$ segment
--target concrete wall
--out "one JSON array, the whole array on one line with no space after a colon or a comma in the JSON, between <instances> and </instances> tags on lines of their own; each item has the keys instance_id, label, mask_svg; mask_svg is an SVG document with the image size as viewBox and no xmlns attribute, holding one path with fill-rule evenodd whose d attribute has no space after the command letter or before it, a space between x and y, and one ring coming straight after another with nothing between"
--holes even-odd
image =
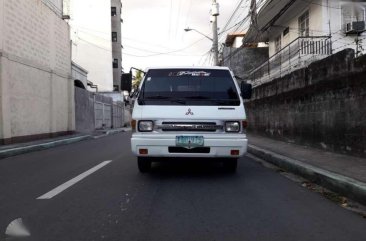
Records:
<instances>
[{"instance_id":1,"label":"concrete wall","mask_svg":"<svg viewBox=\"0 0 366 241\"><path fill-rule=\"evenodd\" d=\"M75 87L75 117L76 131L79 132L85 133L89 133L95 130L94 104L94 93L93 93L81 88Z\"/></svg>"},{"instance_id":2,"label":"concrete wall","mask_svg":"<svg viewBox=\"0 0 366 241\"><path fill-rule=\"evenodd\" d=\"M71 27L72 51L72 60L77 64L88 70L88 79L96 85L100 91L112 91L113 89L112 47L111 40L111 2L107 0L70 0L70 15L71 19L69 23Z\"/></svg>"},{"instance_id":3,"label":"concrete wall","mask_svg":"<svg viewBox=\"0 0 366 241\"><path fill-rule=\"evenodd\" d=\"M3 23L4 19L1 17L0 18L0 34L1 32L0 37L0 52L2 52L3 48L3 38L4 28ZM5 16L4 15L4 12L3 14L4 8L4 0L0 0L0 16Z\"/></svg>"},{"instance_id":4,"label":"concrete wall","mask_svg":"<svg viewBox=\"0 0 366 241\"><path fill-rule=\"evenodd\" d=\"M250 72L250 71L254 69L260 65L268 59L268 47L258 48L232 48L224 47L223 54L223 66L228 66L234 73L234 74L246 80Z\"/></svg>"},{"instance_id":5,"label":"concrete wall","mask_svg":"<svg viewBox=\"0 0 366 241\"><path fill-rule=\"evenodd\" d=\"M71 79L71 65L69 27L55 12L38 0L29 0L25 1L17 0L10 1L0 0L0 18L5 22L0 22L1 35L0 39L2 48L0 54L0 112L1 116L0 127L0 142L7 143L68 133L74 130L74 118L73 83Z\"/></svg>"},{"instance_id":6,"label":"concrete wall","mask_svg":"<svg viewBox=\"0 0 366 241\"><path fill-rule=\"evenodd\" d=\"M253 99L245 103L249 124L249 132L255 133L282 140L316 147L337 152L366 157L366 110L365 106L366 100L366 56L354 60L354 51L349 49L313 63L307 68L298 70L284 77L256 87L253 91Z\"/></svg>"},{"instance_id":7,"label":"concrete wall","mask_svg":"<svg viewBox=\"0 0 366 241\"><path fill-rule=\"evenodd\" d=\"M72 76L73 80L78 80L82 82L86 90L88 87L87 83L88 81L87 76L88 72L80 66L79 66L74 63L72 63Z\"/></svg>"},{"instance_id":8,"label":"concrete wall","mask_svg":"<svg viewBox=\"0 0 366 241\"><path fill-rule=\"evenodd\" d=\"M76 126L76 131L84 133L88 133L92 132L97 129L119 128L123 126L125 121L124 112L125 108L123 103L119 101L113 101L113 98L98 93L92 92L87 91L87 90L75 87L75 104Z\"/></svg>"}]
</instances>

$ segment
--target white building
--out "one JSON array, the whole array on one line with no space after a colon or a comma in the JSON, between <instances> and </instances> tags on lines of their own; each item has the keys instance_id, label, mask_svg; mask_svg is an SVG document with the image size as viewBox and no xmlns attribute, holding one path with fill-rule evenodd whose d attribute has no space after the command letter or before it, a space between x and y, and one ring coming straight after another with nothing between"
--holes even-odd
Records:
<instances>
[{"instance_id":1,"label":"white building","mask_svg":"<svg viewBox=\"0 0 366 241\"><path fill-rule=\"evenodd\" d=\"M71 78L71 52L69 26L62 18L62 0L11 0L0 0L0 143L8 143L68 133L75 129L74 110L74 84Z\"/></svg>"},{"instance_id":2,"label":"white building","mask_svg":"<svg viewBox=\"0 0 366 241\"><path fill-rule=\"evenodd\" d=\"M282 76L296 69L306 66L312 62L340 51L347 48L354 48L357 56L365 52L366 48L365 16L366 8L365 1L314 0L283 0L269 1L267 0L257 13L256 22L252 24L243 41L244 43L269 42L269 60L252 72L252 81L257 84L269 81L277 77Z\"/></svg>"},{"instance_id":3,"label":"white building","mask_svg":"<svg viewBox=\"0 0 366 241\"><path fill-rule=\"evenodd\" d=\"M69 23L72 42L72 61L88 71L88 80L98 86L98 90L103 91L113 91L113 68L112 45L111 22L111 1L103 0L68 0L65 7L69 12L67 13L70 17Z\"/></svg>"},{"instance_id":4,"label":"white building","mask_svg":"<svg viewBox=\"0 0 366 241\"><path fill-rule=\"evenodd\" d=\"M241 32L237 33L231 33L227 34L225 42L225 46L227 47L238 48L242 46L243 44L243 39L245 35L245 33Z\"/></svg>"}]
</instances>

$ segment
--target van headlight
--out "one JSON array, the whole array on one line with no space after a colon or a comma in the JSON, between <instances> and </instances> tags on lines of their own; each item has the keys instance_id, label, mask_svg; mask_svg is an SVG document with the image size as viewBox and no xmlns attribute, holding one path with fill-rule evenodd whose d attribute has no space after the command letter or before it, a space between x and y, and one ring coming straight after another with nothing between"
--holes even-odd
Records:
<instances>
[{"instance_id":1,"label":"van headlight","mask_svg":"<svg viewBox=\"0 0 366 241\"><path fill-rule=\"evenodd\" d=\"M141 132L149 132L153 131L153 121L139 121L138 126L138 130Z\"/></svg>"},{"instance_id":2,"label":"van headlight","mask_svg":"<svg viewBox=\"0 0 366 241\"><path fill-rule=\"evenodd\" d=\"M231 133L235 132L239 132L240 130L240 123L236 121L229 121L225 123L225 131L227 132L231 132Z\"/></svg>"}]
</instances>

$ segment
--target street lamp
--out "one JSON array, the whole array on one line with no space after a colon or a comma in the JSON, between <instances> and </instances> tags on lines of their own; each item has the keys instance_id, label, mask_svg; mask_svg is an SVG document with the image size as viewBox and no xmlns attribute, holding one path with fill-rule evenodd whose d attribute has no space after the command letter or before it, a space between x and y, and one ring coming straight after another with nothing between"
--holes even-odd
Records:
<instances>
[{"instance_id":1,"label":"street lamp","mask_svg":"<svg viewBox=\"0 0 366 241\"><path fill-rule=\"evenodd\" d=\"M201 32L195 29L189 28L190 27L183 29L187 32L192 31L194 31L198 33L212 41L213 41L213 39Z\"/></svg>"},{"instance_id":2,"label":"street lamp","mask_svg":"<svg viewBox=\"0 0 366 241\"><path fill-rule=\"evenodd\" d=\"M210 17L212 25L213 31L213 37L211 38L199 31L198 30L189 28L190 27L183 29L187 32L190 31L194 31L198 33L211 40L212 42L212 49L214 53L214 64L215 66L219 65L218 56L218 39L217 22L217 18L219 15L219 4L215 1L217 0L212 0L211 16Z\"/></svg>"},{"instance_id":3,"label":"street lamp","mask_svg":"<svg viewBox=\"0 0 366 241\"><path fill-rule=\"evenodd\" d=\"M212 0L212 4L211 13L212 20L213 38L213 42L214 60L214 64L215 66L219 65L218 54L218 42L217 19L219 15L219 4L215 1L217 0Z\"/></svg>"}]
</instances>

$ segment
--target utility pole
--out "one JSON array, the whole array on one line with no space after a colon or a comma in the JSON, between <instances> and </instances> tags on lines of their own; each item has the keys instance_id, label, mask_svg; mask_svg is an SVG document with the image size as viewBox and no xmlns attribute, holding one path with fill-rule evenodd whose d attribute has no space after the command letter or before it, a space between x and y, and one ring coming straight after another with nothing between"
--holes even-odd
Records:
<instances>
[{"instance_id":1,"label":"utility pole","mask_svg":"<svg viewBox=\"0 0 366 241\"><path fill-rule=\"evenodd\" d=\"M218 37L217 20L217 16L219 16L219 4L215 1L217 0L213 0L212 5L211 13L212 17L212 21L213 39L212 37L213 41L212 49L214 53L214 65L217 66L218 66L219 62L218 57L219 53L218 52Z\"/></svg>"}]
</instances>

